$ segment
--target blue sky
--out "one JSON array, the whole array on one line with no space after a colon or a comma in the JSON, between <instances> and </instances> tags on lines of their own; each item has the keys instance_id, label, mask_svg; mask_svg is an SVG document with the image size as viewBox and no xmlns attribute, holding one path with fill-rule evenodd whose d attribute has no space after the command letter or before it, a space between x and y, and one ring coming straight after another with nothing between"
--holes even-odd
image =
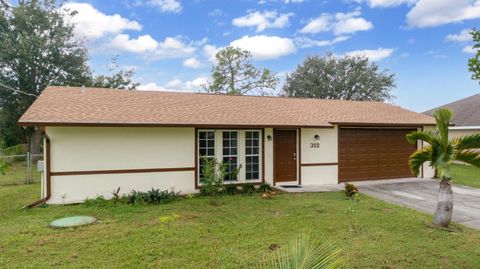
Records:
<instances>
[{"instance_id":1,"label":"blue sky","mask_svg":"<svg viewBox=\"0 0 480 269\"><path fill-rule=\"evenodd\" d=\"M416 111L421 111L480 92L478 83L471 80L467 67L468 58L473 57L468 30L479 25L480 13L480 0L354 0L332 1L297 0L196 0L192 1L180 0L92 0L65 3L65 7L80 12L73 20L77 24L76 35L88 42L91 64L97 73L106 73L112 56L118 55L121 67L136 69L136 80L142 84L142 89L159 90L200 91L200 86L208 78L215 52L224 46L233 45L252 51L256 66L266 67L276 72L281 79L303 61L306 55L332 53L339 55L362 54L379 63L380 67L396 74L397 86L393 103Z\"/></svg>"}]
</instances>

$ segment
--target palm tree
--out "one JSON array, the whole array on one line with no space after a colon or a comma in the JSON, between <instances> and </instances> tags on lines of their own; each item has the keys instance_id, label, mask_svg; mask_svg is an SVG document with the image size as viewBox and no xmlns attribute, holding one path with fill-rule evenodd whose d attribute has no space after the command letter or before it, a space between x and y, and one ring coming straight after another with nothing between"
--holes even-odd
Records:
<instances>
[{"instance_id":1,"label":"palm tree","mask_svg":"<svg viewBox=\"0 0 480 269\"><path fill-rule=\"evenodd\" d=\"M342 263L340 256L340 250L328 242L319 243L319 240L307 234L301 234L301 235L284 247L272 255L265 265L261 265L260 268L291 269L330 269L339 268Z\"/></svg>"},{"instance_id":2,"label":"palm tree","mask_svg":"<svg viewBox=\"0 0 480 269\"><path fill-rule=\"evenodd\" d=\"M435 111L434 115L436 122L436 131L430 131L413 132L407 135L407 140L414 145L419 140L427 143L420 149L419 149L410 156L409 164L412 171L415 175L418 175L423 164L427 162L431 167L435 169L435 175L441 179L437 205L433 225L441 227L448 227L451 221L453 208L453 195L451 185L453 179L452 164L458 162L480 167L480 152L475 150L480 148L480 133L449 139L449 125L453 116L453 112L446 108L442 108Z\"/></svg>"}]
</instances>

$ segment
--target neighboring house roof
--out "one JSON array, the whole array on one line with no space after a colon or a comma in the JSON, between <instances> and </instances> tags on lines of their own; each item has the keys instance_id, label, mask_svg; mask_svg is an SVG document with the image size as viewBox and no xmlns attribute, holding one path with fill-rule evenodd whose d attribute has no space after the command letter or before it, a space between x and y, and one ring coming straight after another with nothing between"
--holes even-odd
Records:
<instances>
[{"instance_id":1,"label":"neighboring house roof","mask_svg":"<svg viewBox=\"0 0 480 269\"><path fill-rule=\"evenodd\" d=\"M283 127L287 126L298 127L332 127L332 124L387 125L408 125L412 126L429 125L434 123L433 118L395 106L380 102L370 102L274 97L263 97L222 95L152 91L129 91L125 90L71 87L48 87L18 121L21 126L35 125L39 126L64 125L173 126L234 126Z\"/></svg>"},{"instance_id":2,"label":"neighboring house roof","mask_svg":"<svg viewBox=\"0 0 480 269\"><path fill-rule=\"evenodd\" d=\"M450 109L455 113L452 124L456 127L465 126L480 126L480 94L477 94L448 104L446 104L438 107L424 112L423 113L427 115L433 115L433 112L439 108L445 107Z\"/></svg>"}]
</instances>

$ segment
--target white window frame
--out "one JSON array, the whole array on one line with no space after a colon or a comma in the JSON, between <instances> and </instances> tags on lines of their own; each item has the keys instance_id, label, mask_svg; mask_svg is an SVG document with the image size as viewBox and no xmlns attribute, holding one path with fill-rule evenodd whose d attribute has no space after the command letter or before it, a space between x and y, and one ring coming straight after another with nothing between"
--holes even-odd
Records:
<instances>
[{"instance_id":1,"label":"white window frame","mask_svg":"<svg viewBox=\"0 0 480 269\"><path fill-rule=\"evenodd\" d=\"M262 170L261 163L261 152L262 154L261 142L262 134L260 130L247 130L246 129L244 138L245 144L245 152L244 156L245 162L245 181L249 182L261 180L261 168ZM247 158L249 157L257 157L258 159L257 166L258 164L258 170L256 171L250 171L250 173L258 173L258 177L249 179L247 177L248 172L247 169L248 164L247 162ZM255 133L259 136L257 137L258 145L256 146L251 145L250 148L253 152L249 154L247 152L247 143L246 143L249 138L247 138L247 133L251 132L249 133ZM257 148L258 152L254 155L253 150L255 148ZM252 139L250 140L254 141L256 140Z\"/></svg>"},{"instance_id":2,"label":"white window frame","mask_svg":"<svg viewBox=\"0 0 480 269\"><path fill-rule=\"evenodd\" d=\"M198 169L197 173L198 179L198 184L201 185L200 180L201 171L200 162L202 156L200 156L200 132L214 132L215 135L214 140L214 150L215 156L206 156L209 157L214 157L218 161L223 161L223 132L237 132L237 167L241 165L242 167L237 177L237 180L225 180L223 184L229 184L258 183L262 181L263 169L263 142L263 135L264 129L197 129L197 152L198 156L197 160ZM259 156L259 164L258 179L246 179L246 132L258 132L259 136L258 140L260 145L258 145L259 151L258 155L253 155L249 154L248 156ZM232 155L227 155L224 157L231 156Z\"/></svg>"}]
</instances>

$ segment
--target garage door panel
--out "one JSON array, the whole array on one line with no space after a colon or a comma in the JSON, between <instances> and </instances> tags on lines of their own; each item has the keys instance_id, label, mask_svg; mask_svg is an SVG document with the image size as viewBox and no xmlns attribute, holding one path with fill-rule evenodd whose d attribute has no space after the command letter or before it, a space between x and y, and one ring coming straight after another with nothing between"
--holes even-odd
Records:
<instances>
[{"instance_id":1,"label":"garage door panel","mask_svg":"<svg viewBox=\"0 0 480 269\"><path fill-rule=\"evenodd\" d=\"M339 182L365 180L382 179L408 177L412 176L408 164L408 158L415 150L417 146L407 143L405 136L415 129L379 129L357 128L340 128L339 133Z\"/></svg>"}]
</instances>

